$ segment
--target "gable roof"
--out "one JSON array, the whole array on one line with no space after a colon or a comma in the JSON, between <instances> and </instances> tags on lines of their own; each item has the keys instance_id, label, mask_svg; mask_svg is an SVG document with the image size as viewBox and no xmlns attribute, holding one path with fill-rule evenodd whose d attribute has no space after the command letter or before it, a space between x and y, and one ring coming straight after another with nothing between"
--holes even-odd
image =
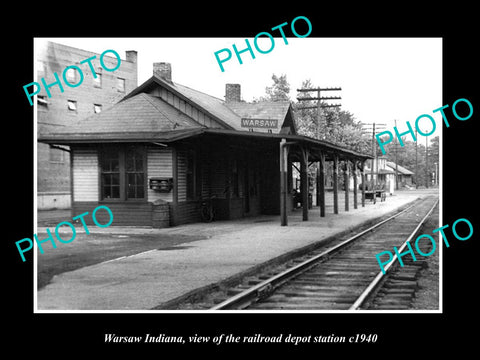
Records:
<instances>
[{"instance_id":1,"label":"gable roof","mask_svg":"<svg viewBox=\"0 0 480 360\"><path fill-rule=\"evenodd\" d=\"M172 85L173 89L177 90L180 95L184 96L190 100L195 104L199 106L214 116L216 120L220 120L227 125L229 125L224 128L231 129L237 129L236 124L239 124L241 120L238 115L225 105L223 100L199 91L190 88L179 84L173 83Z\"/></svg>"},{"instance_id":2,"label":"gable roof","mask_svg":"<svg viewBox=\"0 0 480 360\"><path fill-rule=\"evenodd\" d=\"M159 98L145 93L140 93L124 101L118 103L106 110L82 120L77 121L76 123L54 132L59 135L70 133L75 133L82 134L85 138L90 134L131 133L150 132L158 132L202 127L201 125L166 102Z\"/></svg>"},{"instance_id":3,"label":"gable roof","mask_svg":"<svg viewBox=\"0 0 480 360\"><path fill-rule=\"evenodd\" d=\"M213 118L226 129L242 131L248 131L248 127L242 127L241 118L258 119L268 119L277 120L278 125L274 132L280 132L281 128L290 108L290 101L249 103L243 102L226 102L223 100L205 93L171 81L168 81L155 74L150 78L119 101L123 101L139 93L151 91L157 86L162 86L181 98L195 107L199 108ZM293 129L295 129L293 120L292 122Z\"/></svg>"},{"instance_id":4,"label":"gable roof","mask_svg":"<svg viewBox=\"0 0 480 360\"><path fill-rule=\"evenodd\" d=\"M398 172L403 175L411 175L415 174L411 171L401 166L396 164L397 163L387 161L386 164L386 165L394 170L395 170L396 166L398 166Z\"/></svg>"},{"instance_id":5,"label":"gable roof","mask_svg":"<svg viewBox=\"0 0 480 360\"><path fill-rule=\"evenodd\" d=\"M277 127L272 131L277 133L281 131L282 126L287 118L288 113L291 108L290 102L286 101L281 101L275 102L272 101L268 102L259 102L255 103L237 102L229 102L225 105L235 112L242 119L249 119L256 120L254 119L269 120L277 120ZM242 127L240 121L236 125L236 130L248 130L248 127ZM293 120L292 121L289 125L293 127L295 134L296 132Z\"/></svg>"},{"instance_id":6,"label":"gable roof","mask_svg":"<svg viewBox=\"0 0 480 360\"><path fill-rule=\"evenodd\" d=\"M137 94L144 92L148 92L158 86L164 87L191 105L197 108L199 107L208 115L214 119L226 129L234 129L234 125L237 121L240 122L239 116L223 105L223 100L179 84L167 81L155 74L153 76L124 97L120 102L124 101Z\"/></svg>"}]
</instances>

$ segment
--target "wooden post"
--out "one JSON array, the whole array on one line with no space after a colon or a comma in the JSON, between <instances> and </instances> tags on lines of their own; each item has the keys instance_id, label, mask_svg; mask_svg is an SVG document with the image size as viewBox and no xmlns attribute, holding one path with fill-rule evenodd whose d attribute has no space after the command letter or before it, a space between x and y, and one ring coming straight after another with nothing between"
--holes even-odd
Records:
<instances>
[{"instance_id":1,"label":"wooden post","mask_svg":"<svg viewBox=\"0 0 480 360\"><path fill-rule=\"evenodd\" d=\"M365 207L365 171L364 173L365 164L366 160L363 160L361 167L361 172L362 190L362 197L361 199L362 207Z\"/></svg>"},{"instance_id":2,"label":"wooden post","mask_svg":"<svg viewBox=\"0 0 480 360\"><path fill-rule=\"evenodd\" d=\"M301 180L302 202L303 221L308 221L309 190L308 177L308 150L303 148L301 150L302 155L300 171Z\"/></svg>"},{"instance_id":3,"label":"wooden post","mask_svg":"<svg viewBox=\"0 0 480 360\"><path fill-rule=\"evenodd\" d=\"M287 154L286 143L286 139L282 139L280 143L279 150L280 177L280 208L281 226L288 226L287 209L287 165L287 159L286 152Z\"/></svg>"},{"instance_id":4,"label":"wooden post","mask_svg":"<svg viewBox=\"0 0 480 360\"><path fill-rule=\"evenodd\" d=\"M344 180L345 190L345 211L349 211L349 168L350 166L348 158L345 162Z\"/></svg>"},{"instance_id":5,"label":"wooden post","mask_svg":"<svg viewBox=\"0 0 480 360\"><path fill-rule=\"evenodd\" d=\"M319 167L319 176L317 179L318 183L319 181L319 186L317 187L319 192L318 197L319 201L320 213L320 217L325 217L325 185L324 187L325 179L325 154L321 152L320 156Z\"/></svg>"},{"instance_id":6,"label":"wooden post","mask_svg":"<svg viewBox=\"0 0 480 360\"><path fill-rule=\"evenodd\" d=\"M338 155L334 153L333 158L334 156L333 176L333 186L334 204L334 214L338 214Z\"/></svg>"},{"instance_id":7,"label":"wooden post","mask_svg":"<svg viewBox=\"0 0 480 360\"><path fill-rule=\"evenodd\" d=\"M357 160L354 160L353 163L353 176L354 181L353 185L354 203L354 209L357 209L358 207L357 194L358 193L357 189L358 185L357 180L358 171L357 166Z\"/></svg>"},{"instance_id":8,"label":"wooden post","mask_svg":"<svg viewBox=\"0 0 480 360\"><path fill-rule=\"evenodd\" d=\"M316 202L317 206L320 206L321 202L320 194L321 188L320 190L321 184L320 186L321 178L320 171L321 171L319 163L321 162L319 162L317 163L316 172Z\"/></svg>"}]
</instances>

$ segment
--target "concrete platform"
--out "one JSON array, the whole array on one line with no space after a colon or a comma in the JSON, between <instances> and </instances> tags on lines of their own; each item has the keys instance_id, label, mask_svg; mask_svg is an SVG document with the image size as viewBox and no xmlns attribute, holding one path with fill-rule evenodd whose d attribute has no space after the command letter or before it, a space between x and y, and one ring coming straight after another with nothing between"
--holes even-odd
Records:
<instances>
[{"instance_id":1,"label":"concrete platform","mask_svg":"<svg viewBox=\"0 0 480 360\"><path fill-rule=\"evenodd\" d=\"M206 239L190 242L185 246L174 247L167 250L155 249L129 256L111 260L54 276L51 282L36 293L37 312L63 310L84 311L148 310L158 307L173 300L212 286L297 249L317 243L342 232L348 231L365 223L395 210L420 197L438 195L438 189L419 191L401 191L392 196L387 196L387 201L374 204L367 200L364 208L353 209L353 201L350 202L350 211L345 212L343 199L340 195L339 215L333 214L333 206L327 206L326 217L320 219L318 207L309 210L309 221L303 222L301 208L289 217L289 226L281 228L279 216L263 216L232 221L193 224L164 229L139 228L135 227L90 228L91 233L98 232L113 234L153 234L204 234ZM332 204L333 200L327 195L326 200L327 204Z\"/></svg>"}]
</instances>

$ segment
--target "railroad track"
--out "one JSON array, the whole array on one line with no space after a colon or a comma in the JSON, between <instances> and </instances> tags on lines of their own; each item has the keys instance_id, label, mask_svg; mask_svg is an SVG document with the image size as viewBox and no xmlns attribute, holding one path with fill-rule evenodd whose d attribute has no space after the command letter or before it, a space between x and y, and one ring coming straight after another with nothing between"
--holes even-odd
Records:
<instances>
[{"instance_id":1,"label":"railroad track","mask_svg":"<svg viewBox=\"0 0 480 360\"><path fill-rule=\"evenodd\" d=\"M386 280L374 255L386 250L391 250L395 246L401 250L406 241L419 234L422 225L430 215L438 203L438 197L431 196L419 200L400 212L327 249L320 249L293 260L279 268L248 278L239 285L228 290L223 298L214 298L199 304L196 308L215 310L351 310L359 309L365 304ZM391 279L390 284L394 289L390 292L398 300L409 291L394 292L397 285L402 283L408 290L411 286L406 279L401 277L396 281ZM385 304L375 306L380 309L392 309L398 301ZM387 275L395 268L392 261L386 268ZM413 261L411 265L418 272L418 266ZM402 259L405 263L410 254ZM405 309L403 303L398 309ZM365 308L373 308L370 304Z\"/></svg>"}]
</instances>

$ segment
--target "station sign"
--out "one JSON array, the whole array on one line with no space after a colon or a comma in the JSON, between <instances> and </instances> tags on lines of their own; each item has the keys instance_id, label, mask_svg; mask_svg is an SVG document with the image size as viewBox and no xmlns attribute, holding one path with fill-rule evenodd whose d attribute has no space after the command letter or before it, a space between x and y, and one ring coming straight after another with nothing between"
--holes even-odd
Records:
<instances>
[{"instance_id":1,"label":"station sign","mask_svg":"<svg viewBox=\"0 0 480 360\"><path fill-rule=\"evenodd\" d=\"M249 118L242 118L241 121L241 127L248 128L263 128L276 129L278 126L278 120L276 119L269 119Z\"/></svg>"}]
</instances>

